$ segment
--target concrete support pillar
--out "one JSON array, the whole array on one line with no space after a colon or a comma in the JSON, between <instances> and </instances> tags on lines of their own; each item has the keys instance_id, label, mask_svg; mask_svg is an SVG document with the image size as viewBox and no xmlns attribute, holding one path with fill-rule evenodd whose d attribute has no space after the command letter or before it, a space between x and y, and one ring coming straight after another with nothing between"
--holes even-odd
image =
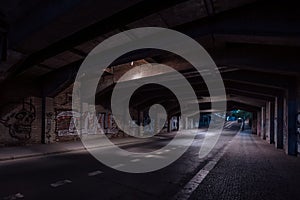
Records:
<instances>
[{"instance_id":1,"label":"concrete support pillar","mask_svg":"<svg viewBox=\"0 0 300 200\"><path fill-rule=\"evenodd\" d=\"M139 109L138 108L136 113L137 119L136 118L137 122L138 127L137 130L134 134L135 136L135 134L140 135L140 130L141 118L140 113L141 113Z\"/></svg>"},{"instance_id":2,"label":"concrete support pillar","mask_svg":"<svg viewBox=\"0 0 300 200\"><path fill-rule=\"evenodd\" d=\"M275 104L274 102L270 102L270 143L273 144L275 143L274 135L275 123L274 125L275 119L274 121L275 117Z\"/></svg>"},{"instance_id":3,"label":"concrete support pillar","mask_svg":"<svg viewBox=\"0 0 300 200\"><path fill-rule=\"evenodd\" d=\"M179 126L178 125L179 129L179 130L183 130L184 128L184 118L183 120L182 116L178 116L179 122L178 120Z\"/></svg>"},{"instance_id":4,"label":"concrete support pillar","mask_svg":"<svg viewBox=\"0 0 300 200\"><path fill-rule=\"evenodd\" d=\"M122 118L123 122L120 122L124 124L122 125L126 128L125 129L129 128L130 124L129 126L129 119L126 117L129 117L125 114L126 110L124 107L122 111L123 115L122 113ZM127 136L125 132L122 130L123 134L123 137Z\"/></svg>"},{"instance_id":5,"label":"concrete support pillar","mask_svg":"<svg viewBox=\"0 0 300 200\"><path fill-rule=\"evenodd\" d=\"M191 118L189 124L189 126L192 130L194 127L193 120L194 122L193 118Z\"/></svg>"},{"instance_id":6,"label":"concrete support pillar","mask_svg":"<svg viewBox=\"0 0 300 200\"><path fill-rule=\"evenodd\" d=\"M29 98L25 99L23 103L25 102L28 103L21 107L24 107L27 112L35 113L35 120L32 122L31 127L31 138L28 142L28 143L32 142L33 143L39 143L43 142L41 141L42 123L43 125L42 118L42 99L38 97L27 97ZM18 126L18 124L14 124L17 126ZM19 107L20 109L20 106ZM20 113L20 110L19 111Z\"/></svg>"},{"instance_id":7,"label":"concrete support pillar","mask_svg":"<svg viewBox=\"0 0 300 200\"><path fill-rule=\"evenodd\" d=\"M41 142L42 144L46 144L46 96L43 95L42 100L42 125L41 138Z\"/></svg>"},{"instance_id":8,"label":"concrete support pillar","mask_svg":"<svg viewBox=\"0 0 300 200\"><path fill-rule=\"evenodd\" d=\"M266 103L265 118L266 116L265 121L265 137L266 141L270 143L270 123L271 125L270 120L271 104L271 102L268 102Z\"/></svg>"},{"instance_id":9,"label":"concrete support pillar","mask_svg":"<svg viewBox=\"0 0 300 200\"><path fill-rule=\"evenodd\" d=\"M288 154L288 139L287 141L288 135L288 107L287 103L288 101L286 95L283 99L283 147L286 153Z\"/></svg>"},{"instance_id":10,"label":"concrete support pillar","mask_svg":"<svg viewBox=\"0 0 300 200\"><path fill-rule=\"evenodd\" d=\"M274 102L270 102L270 101L266 103L266 111L265 115L266 117L265 126L266 140L271 144L275 143L274 142L274 113L275 111Z\"/></svg>"},{"instance_id":11,"label":"concrete support pillar","mask_svg":"<svg viewBox=\"0 0 300 200\"><path fill-rule=\"evenodd\" d=\"M263 107L261 109L261 138L265 140L266 138L266 126L265 128L266 120L266 109L267 108Z\"/></svg>"},{"instance_id":12,"label":"concrete support pillar","mask_svg":"<svg viewBox=\"0 0 300 200\"><path fill-rule=\"evenodd\" d=\"M188 129L188 121L189 123L187 116L185 119L185 129Z\"/></svg>"},{"instance_id":13,"label":"concrete support pillar","mask_svg":"<svg viewBox=\"0 0 300 200\"><path fill-rule=\"evenodd\" d=\"M139 129L139 135L142 136L144 135L144 126L143 125L144 115L143 111L141 111L138 113L139 117L139 126L140 124ZM154 130L158 129L157 128L156 123L158 122L153 123L155 124Z\"/></svg>"},{"instance_id":14,"label":"concrete support pillar","mask_svg":"<svg viewBox=\"0 0 300 200\"><path fill-rule=\"evenodd\" d=\"M253 112L253 113L252 117L253 115L252 120L252 127L251 125L252 134L257 134L257 112Z\"/></svg>"},{"instance_id":15,"label":"concrete support pillar","mask_svg":"<svg viewBox=\"0 0 300 200\"><path fill-rule=\"evenodd\" d=\"M168 118L167 121L168 122L167 127L167 132L171 132L171 119L173 118Z\"/></svg>"},{"instance_id":16,"label":"concrete support pillar","mask_svg":"<svg viewBox=\"0 0 300 200\"><path fill-rule=\"evenodd\" d=\"M177 119L177 131L181 128L179 127L180 125L180 116L178 114Z\"/></svg>"},{"instance_id":17,"label":"concrete support pillar","mask_svg":"<svg viewBox=\"0 0 300 200\"><path fill-rule=\"evenodd\" d=\"M296 99L297 101L296 100L297 106L297 113L300 113L300 81L299 77L297 81L297 86ZM300 153L300 124L298 121L297 124L297 128L299 131L297 133L297 150L299 156Z\"/></svg>"},{"instance_id":18,"label":"concrete support pillar","mask_svg":"<svg viewBox=\"0 0 300 200\"><path fill-rule=\"evenodd\" d=\"M297 108L297 96L296 85L292 85L289 87L288 94L287 102L288 110L287 108L288 114L288 139L287 137L288 145L288 154L291 155L297 155L297 127L296 122Z\"/></svg>"},{"instance_id":19,"label":"concrete support pillar","mask_svg":"<svg viewBox=\"0 0 300 200\"><path fill-rule=\"evenodd\" d=\"M274 133L275 147L279 149L282 149L283 147L283 120L284 108L283 104L284 104L282 96L277 96L275 100L275 107L274 120L274 124L275 128L274 129Z\"/></svg>"},{"instance_id":20,"label":"concrete support pillar","mask_svg":"<svg viewBox=\"0 0 300 200\"><path fill-rule=\"evenodd\" d=\"M137 110L137 124L139 125L141 120L140 117L140 110Z\"/></svg>"},{"instance_id":21,"label":"concrete support pillar","mask_svg":"<svg viewBox=\"0 0 300 200\"><path fill-rule=\"evenodd\" d=\"M42 135L42 143L50 143L54 142L56 138L55 129L55 116L54 103L54 99L49 97L45 97L45 98L42 102L44 108L42 108L44 115L44 119L43 117L44 124L43 126L44 132Z\"/></svg>"},{"instance_id":22,"label":"concrete support pillar","mask_svg":"<svg viewBox=\"0 0 300 200\"><path fill-rule=\"evenodd\" d=\"M258 111L257 114L257 134L260 138L261 134L261 111Z\"/></svg>"},{"instance_id":23,"label":"concrete support pillar","mask_svg":"<svg viewBox=\"0 0 300 200\"><path fill-rule=\"evenodd\" d=\"M278 97L275 98L274 107L274 143L276 148L278 148L278 125L277 121L278 115Z\"/></svg>"}]
</instances>

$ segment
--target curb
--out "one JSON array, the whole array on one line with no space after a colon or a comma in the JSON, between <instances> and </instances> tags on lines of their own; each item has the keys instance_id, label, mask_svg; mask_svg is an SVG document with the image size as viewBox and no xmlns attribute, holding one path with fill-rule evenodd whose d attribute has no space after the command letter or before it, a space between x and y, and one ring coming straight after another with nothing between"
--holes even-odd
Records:
<instances>
[{"instance_id":1,"label":"curb","mask_svg":"<svg viewBox=\"0 0 300 200\"><path fill-rule=\"evenodd\" d=\"M0 158L0 162L3 161L14 160L26 158L38 157L51 155L55 155L67 153L71 152L87 150L85 147L82 147L78 148L68 149L56 151L52 151L40 153L28 154L24 155L10 156L2 158ZM125 142L117 144L116 145L120 146L124 146L134 144L139 144L148 143L152 141L150 139L149 141L137 142ZM113 145L105 145L103 146L98 146L92 147L89 149L103 148L108 147Z\"/></svg>"},{"instance_id":2,"label":"curb","mask_svg":"<svg viewBox=\"0 0 300 200\"><path fill-rule=\"evenodd\" d=\"M40 153L28 154L24 155L10 156L2 158L0 158L0 162L3 161L14 160L26 158L40 157L42 156L55 155L72 152L79 151L88 150L84 147L82 147L78 148L68 149L56 151L52 151ZM115 145L122 146L124 146L134 144L139 144L148 143L153 141L153 138L156 139L161 139L160 136L161 138L160 134L151 138L146 141L138 142L137 141L133 142L122 142ZM102 148L103 148L111 146L112 145L106 145L102 146L98 146L92 147L89 149ZM163 139L167 139L170 137L166 136L168 137L163 137ZM204 131L199 131L202 132L206 132Z\"/></svg>"}]
</instances>

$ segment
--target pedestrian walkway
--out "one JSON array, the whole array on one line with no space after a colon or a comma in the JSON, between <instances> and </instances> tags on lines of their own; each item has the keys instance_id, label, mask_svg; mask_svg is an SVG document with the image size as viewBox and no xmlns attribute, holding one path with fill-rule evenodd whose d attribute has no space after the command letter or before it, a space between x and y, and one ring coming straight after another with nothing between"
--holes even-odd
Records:
<instances>
[{"instance_id":1,"label":"pedestrian walkway","mask_svg":"<svg viewBox=\"0 0 300 200\"><path fill-rule=\"evenodd\" d=\"M273 200L300 199L300 158L286 155L283 150L274 149L274 146L269 144L255 135L252 135L249 130L245 130L236 136L235 137L224 155L217 164L216 166L206 177L191 196L190 199L199 199L212 200L214 199L223 200L227 199L232 200L236 199L249 200L268 199Z\"/></svg>"}]
</instances>

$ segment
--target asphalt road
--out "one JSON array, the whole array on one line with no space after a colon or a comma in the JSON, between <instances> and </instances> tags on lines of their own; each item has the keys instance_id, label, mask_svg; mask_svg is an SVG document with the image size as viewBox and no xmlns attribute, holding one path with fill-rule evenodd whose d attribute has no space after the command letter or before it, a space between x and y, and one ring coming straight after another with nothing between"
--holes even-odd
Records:
<instances>
[{"instance_id":1,"label":"asphalt road","mask_svg":"<svg viewBox=\"0 0 300 200\"><path fill-rule=\"evenodd\" d=\"M230 123L226 127L213 151L208 155L207 159L199 159L197 155L205 134L205 132L198 132L196 140L183 156L169 166L157 171L143 174L133 174L116 171L102 164L93 157L86 151L81 151L41 157L31 158L0 162L0 199L41 199L45 200L62 199L85 199L90 200L97 199L128 199L132 200L139 199L171 199L177 192L181 190L186 183L216 154L235 136L239 129L240 125L236 123ZM122 148L132 151L152 151L169 143L170 138L162 138L156 141L142 144L123 146Z\"/></svg>"}]
</instances>

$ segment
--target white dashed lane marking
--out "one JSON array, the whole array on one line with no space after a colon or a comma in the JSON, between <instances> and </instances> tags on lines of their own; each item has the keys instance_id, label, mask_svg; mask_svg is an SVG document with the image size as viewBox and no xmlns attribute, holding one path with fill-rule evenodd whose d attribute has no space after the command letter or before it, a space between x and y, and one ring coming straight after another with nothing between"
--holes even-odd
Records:
<instances>
[{"instance_id":1,"label":"white dashed lane marking","mask_svg":"<svg viewBox=\"0 0 300 200\"><path fill-rule=\"evenodd\" d=\"M104 173L102 171L98 170L93 172L88 173L88 176L94 176Z\"/></svg>"},{"instance_id":2,"label":"white dashed lane marking","mask_svg":"<svg viewBox=\"0 0 300 200\"><path fill-rule=\"evenodd\" d=\"M24 197L24 195L20 193L15 193L17 194L10 195L6 197L3 198L3 200L10 200L23 199Z\"/></svg>"},{"instance_id":3,"label":"white dashed lane marking","mask_svg":"<svg viewBox=\"0 0 300 200\"><path fill-rule=\"evenodd\" d=\"M125 165L121 163L122 164L118 164L111 167L113 168L119 168L125 166Z\"/></svg>"},{"instance_id":4,"label":"white dashed lane marking","mask_svg":"<svg viewBox=\"0 0 300 200\"><path fill-rule=\"evenodd\" d=\"M139 159L135 159L131 160L131 162L137 162L141 160Z\"/></svg>"},{"instance_id":5,"label":"white dashed lane marking","mask_svg":"<svg viewBox=\"0 0 300 200\"><path fill-rule=\"evenodd\" d=\"M70 180L66 180L68 179L64 180L58 181L49 185L54 188L55 188L63 185L72 183L72 181Z\"/></svg>"}]
</instances>

